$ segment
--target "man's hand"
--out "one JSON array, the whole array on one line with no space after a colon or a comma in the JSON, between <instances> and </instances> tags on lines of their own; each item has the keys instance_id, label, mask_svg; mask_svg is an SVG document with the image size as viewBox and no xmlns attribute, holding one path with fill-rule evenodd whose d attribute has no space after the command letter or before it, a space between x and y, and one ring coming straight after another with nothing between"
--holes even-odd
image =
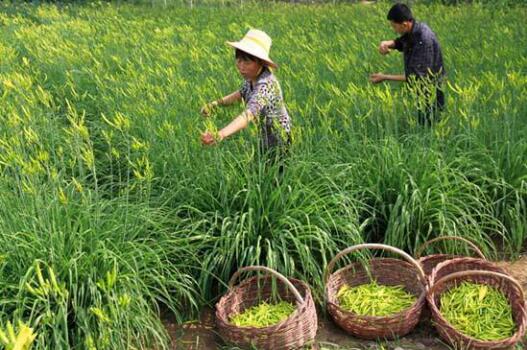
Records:
<instances>
[{"instance_id":1,"label":"man's hand","mask_svg":"<svg viewBox=\"0 0 527 350\"><path fill-rule=\"evenodd\" d=\"M200 113L205 117L210 117L212 113L213 110L218 106L218 102L216 101L212 101L214 102L208 103L201 108Z\"/></svg>"},{"instance_id":2,"label":"man's hand","mask_svg":"<svg viewBox=\"0 0 527 350\"><path fill-rule=\"evenodd\" d=\"M381 41L381 42L378 49L380 54L385 55L390 53L391 49L393 46L393 40L388 40L390 41Z\"/></svg>"},{"instance_id":3,"label":"man's hand","mask_svg":"<svg viewBox=\"0 0 527 350\"><path fill-rule=\"evenodd\" d=\"M387 79L383 73L375 73L370 75L370 79L369 79L371 83L376 84L382 82Z\"/></svg>"}]
</instances>

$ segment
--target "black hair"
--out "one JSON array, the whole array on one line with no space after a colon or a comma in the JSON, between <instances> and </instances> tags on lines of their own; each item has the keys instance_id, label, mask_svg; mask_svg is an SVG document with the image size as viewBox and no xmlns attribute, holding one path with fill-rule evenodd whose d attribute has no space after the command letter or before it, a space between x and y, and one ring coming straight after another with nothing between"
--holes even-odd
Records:
<instances>
[{"instance_id":1,"label":"black hair","mask_svg":"<svg viewBox=\"0 0 527 350\"><path fill-rule=\"evenodd\" d=\"M413 21L414 19L412 13L410 9L406 4L400 3L396 3L389 11L387 17L387 19L396 23L402 23L406 21Z\"/></svg>"},{"instance_id":2,"label":"black hair","mask_svg":"<svg viewBox=\"0 0 527 350\"><path fill-rule=\"evenodd\" d=\"M239 49L236 49L235 52L235 57L236 59L240 59L244 61L254 61L258 62L261 61L260 59L250 54Z\"/></svg>"}]
</instances>

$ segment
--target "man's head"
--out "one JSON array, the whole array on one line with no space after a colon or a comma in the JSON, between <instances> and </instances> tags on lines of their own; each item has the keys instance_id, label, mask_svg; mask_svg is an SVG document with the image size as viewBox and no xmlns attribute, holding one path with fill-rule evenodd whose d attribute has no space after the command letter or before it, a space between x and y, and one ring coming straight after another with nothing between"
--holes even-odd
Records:
<instances>
[{"instance_id":1,"label":"man's head","mask_svg":"<svg viewBox=\"0 0 527 350\"><path fill-rule=\"evenodd\" d=\"M404 34L410 32L412 28L414 19L412 13L410 9L407 5L401 3L397 3L390 9L388 13L387 18L390 22L394 31L400 34Z\"/></svg>"}]
</instances>

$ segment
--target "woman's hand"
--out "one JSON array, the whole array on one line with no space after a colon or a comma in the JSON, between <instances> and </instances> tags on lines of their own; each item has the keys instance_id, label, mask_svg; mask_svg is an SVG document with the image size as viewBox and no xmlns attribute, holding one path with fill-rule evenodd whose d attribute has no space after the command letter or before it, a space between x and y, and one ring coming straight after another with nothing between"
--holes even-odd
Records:
<instances>
[{"instance_id":1,"label":"woman's hand","mask_svg":"<svg viewBox=\"0 0 527 350\"><path fill-rule=\"evenodd\" d=\"M201 134L201 141L204 146L209 146L214 145L221 141L223 138L221 135L221 133L219 133L216 135L215 135L211 132L208 131Z\"/></svg>"},{"instance_id":2,"label":"woman's hand","mask_svg":"<svg viewBox=\"0 0 527 350\"><path fill-rule=\"evenodd\" d=\"M201 141L203 145L213 145L236 133L241 130L246 128L248 126L249 122L255 119L252 113L248 109L233 120L233 121L223 128L216 133L216 132L207 131L201 134ZM209 125L208 130L216 130L213 125Z\"/></svg>"},{"instance_id":3,"label":"woman's hand","mask_svg":"<svg viewBox=\"0 0 527 350\"><path fill-rule=\"evenodd\" d=\"M201 134L201 141L203 145L210 146L208 145L213 145L217 142L216 141L213 134L210 132L206 132Z\"/></svg>"},{"instance_id":4,"label":"woman's hand","mask_svg":"<svg viewBox=\"0 0 527 350\"><path fill-rule=\"evenodd\" d=\"M208 103L201 108L200 113L205 117L210 117L212 113L213 110L218 106L218 102L217 101L213 101L213 102Z\"/></svg>"}]
</instances>

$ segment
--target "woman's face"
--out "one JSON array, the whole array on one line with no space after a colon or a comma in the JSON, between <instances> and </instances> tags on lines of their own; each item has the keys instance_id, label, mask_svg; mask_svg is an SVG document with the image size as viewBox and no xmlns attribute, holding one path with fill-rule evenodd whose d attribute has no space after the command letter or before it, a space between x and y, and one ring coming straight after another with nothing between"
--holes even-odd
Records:
<instances>
[{"instance_id":1,"label":"woman's face","mask_svg":"<svg viewBox=\"0 0 527 350\"><path fill-rule=\"evenodd\" d=\"M263 66L261 62L257 60L254 60L248 57L240 56L236 57L236 66L240 74L247 80L253 80L257 78Z\"/></svg>"}]
</instances>

